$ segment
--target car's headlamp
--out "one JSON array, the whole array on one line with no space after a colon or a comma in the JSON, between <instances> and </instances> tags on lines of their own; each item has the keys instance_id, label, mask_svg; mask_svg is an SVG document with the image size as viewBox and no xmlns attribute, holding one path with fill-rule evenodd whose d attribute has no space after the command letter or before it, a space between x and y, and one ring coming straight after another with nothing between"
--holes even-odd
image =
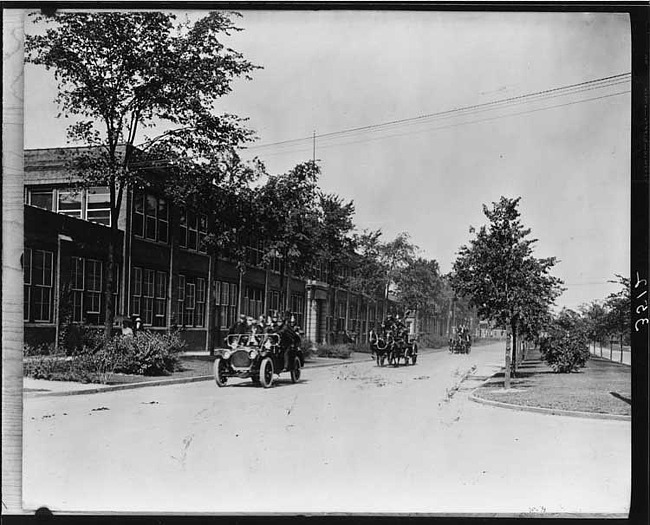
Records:
<instances>
[{"instance_id":1,"label":"car's headlamp","mask_svg":"<svg viewBox=\"0 0 650 525\"><path fill-rule=\"evenodd\" d=\"M230 350L224 350L222 354L224 359L228 359L229 358L231 354Z\"/></svg>"},{"instance_id":2,"label":"car's headlamp","mask_svg":"<svg viewBox=\"0 0 650 525\"><path fill-rule=\"evenodd\" d=\"M253 350L255 349L249 351L249 357L250 359L254 359L257 355L258 354L257 350Z\"/></svg>"}]
</instances>

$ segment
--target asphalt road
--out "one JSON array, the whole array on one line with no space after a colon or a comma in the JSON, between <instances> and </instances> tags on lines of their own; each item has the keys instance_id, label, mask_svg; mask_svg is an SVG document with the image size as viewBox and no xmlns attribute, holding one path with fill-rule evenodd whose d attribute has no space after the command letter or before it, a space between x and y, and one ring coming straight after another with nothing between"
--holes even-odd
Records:
<instances>
[{"instance_id":1,"label":"asphalt road","mask_svg":"<svg viewBox=\"0 0 650 525\"><path fill-rule=\"evenodd\" d=\"M626 513L630 490L630 426L628 422L581 419L519 412L469 402L468 393L501 366L504 344L476 347L469 356L439 352L421 353L417 366L380 368L370 361L304 371L303 380L294 386L286 378L267 391L241 379L220 390L213 381L79 396L26 398L24 412L24 504L30 510L44 505L55 511L224 513L317 513L321 512L398 513Z\"/></svg>"}]
</instances>

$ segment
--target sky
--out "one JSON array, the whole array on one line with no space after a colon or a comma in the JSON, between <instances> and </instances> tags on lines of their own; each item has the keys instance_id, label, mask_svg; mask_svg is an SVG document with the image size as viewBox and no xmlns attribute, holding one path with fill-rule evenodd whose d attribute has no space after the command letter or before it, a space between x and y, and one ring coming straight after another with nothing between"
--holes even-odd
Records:
<instances>
[{"instance_id":1,"label":"sky","mask_svg":"<svg viewBox=\"0 0 650 525\"><path fill-rule=\"evenodd\" d=\"M535 256L559 258L552 273L563 280L567 289L556 303L571 308L605 297L619 287L606 281L629 274L630 202L630 77L592 82L630 72L631 41L628 15L605 13L507 13L368 11L243 11L237 23L244 30L231 36L226 43L262 69L254 72L252 81L236 80L232 93L221 99L218 110L244 116L260 138L244 155L262 159L270 173L283 173L312 157L312 133L316 133L315 154L322 171L320 187L355 202L357 229L382 229L385 241L407 231L423 257L438 260L443 274L450 271L459 247L473 238L468 228L486 223L481 209L503 196L520 197L522 220L537 240ZM25 148L64 147L66 119L57 119L56 85L51 74L28 64L25 69ZM355 133L323 135L362 127ZM391 126L365 127L399 121Z\"/></svg>"}]
</instances>

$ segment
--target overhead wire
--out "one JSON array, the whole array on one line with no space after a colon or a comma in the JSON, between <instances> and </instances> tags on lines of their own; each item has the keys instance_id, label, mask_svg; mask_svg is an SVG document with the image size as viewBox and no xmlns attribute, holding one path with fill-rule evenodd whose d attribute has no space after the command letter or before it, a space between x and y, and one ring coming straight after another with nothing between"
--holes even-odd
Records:
<instances>
[{"instance_id":1,"label":"overhead wire","mask_svg":"<svg viewBox=\"0 0 650 525\"><path fill-rule=\"evenodd\" d=\"M630 93L630 89L605 95L573 101L560 104L556 104L539 108L483 118L464 122L459 122L437 127L429 127L422 129L406 132L363 138L356 140L350 140L338 142L331 142L319 145L320 150L338 146L343 146L392 138L418 134L468 125L492 121L526 114L530 114L551 109L568 106L612 97L628 93ZM307 150L311 151L311 146L305 145L295 149L264 153L264 157L269 157L302 152Z\"/></svg>"},{"instance_id":2,"label":"overhead wire","mask_svg":"<svg viewBox=\"0 0 650 525\"><path fill-rule=\"evenodd\" d=\"M474 114L482 112L489 111L561 97L578 94L597 89L603 89L630 82L631 73L625 73L583 82L502 99L433 113L376 124L351 128L333 132L317 134L311 136L264 144L248 146L246 150L259 150L269 148L300 146L304 143L318 139L322 142L334 138L338 138L382 131L429 122L434 120Z\"/></svg>"},{"instance_id":3,"label":"overhead wire","mask_svg":"<svg viewBox=\"0 0 650 525\"><path fill-rule=\"evenodd\" d=\"M582 99L560 104L555 104L519 112L500 114L481 119L458 122L443 126L431 127L430 124L454 118L467 118L493 111L506 110L530 104L544 102L562 97L578 95L591 91L611 88L629 83L632 75L628 72L535 92L467 106L374 124L325 133L270 143L247 146L243 146L242 150L268 157L298 153L312 149L314 139L320 139L319 148L321 149L386 139L490 121L598 100L629 93L629 89L601 96ZM401 133L385 134L389 132L418 127L424 128ZM154 167L166 159L155 159L159 161L149 167ZM275 151L258 151L272 147ZM144 162L138 167L148 167Z\"/></svg>"}]
</instances>

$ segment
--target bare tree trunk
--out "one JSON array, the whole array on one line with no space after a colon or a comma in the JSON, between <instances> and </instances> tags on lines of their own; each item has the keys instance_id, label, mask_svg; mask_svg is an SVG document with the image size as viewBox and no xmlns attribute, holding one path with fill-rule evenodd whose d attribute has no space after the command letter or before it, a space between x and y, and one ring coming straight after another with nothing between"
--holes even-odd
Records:
<instances>
[{"instance_id":1,"label":"bare tree trunk","mask_svg":"<svg viewBox=\"0 0 650 525\"><path fill-rule=\"evenodd\" d=\"M512 367L513 377L516 377L518 357L517 344L518 344L517 335L517 324L516 320L511 322L512 336Z\"/></svg>"}]
</instances>

